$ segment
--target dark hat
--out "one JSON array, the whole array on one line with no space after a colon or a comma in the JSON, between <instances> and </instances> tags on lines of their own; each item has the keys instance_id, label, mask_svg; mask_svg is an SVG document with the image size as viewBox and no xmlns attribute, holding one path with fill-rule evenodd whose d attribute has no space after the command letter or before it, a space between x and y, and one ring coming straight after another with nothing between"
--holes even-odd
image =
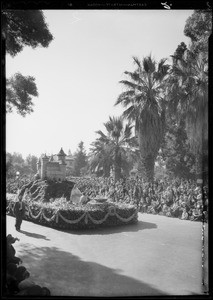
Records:
<instances>
[{"instance_id":1,"label":"dark hat","mask_svg":"<svg viewBox=\"0 0 213 300\"><path fill-rule=\"evenodd\" d=\"M7 242L14 242L15 240L15 238L10 234L8 234L6 238L7 240Z\"/></svg>"}]
</instances>

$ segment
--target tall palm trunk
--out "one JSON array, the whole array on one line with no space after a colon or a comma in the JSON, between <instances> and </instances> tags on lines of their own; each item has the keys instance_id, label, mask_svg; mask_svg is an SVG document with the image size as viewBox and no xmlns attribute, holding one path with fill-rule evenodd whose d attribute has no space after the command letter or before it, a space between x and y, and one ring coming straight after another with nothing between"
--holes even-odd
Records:
<instances>
[{"instance_id":1,"label":"tall palm trunk","mask_svg":"<svg viewBox=\"0 0 213 300\"><path fill-rule=\"evenodd\" d=\"M115 165L114 163L115 175L115 181L119 180L121 177L121 156L120 154L116 154Z\"/></svg>"},{"instance_id":2,"label":"tall palm trunk","mask_svg":"<svg viewBox=\"0 0 213 300\"><path fill-rule=\"evenodd\" d=\"M106 165L108 166L104 166L104 168L103 173L104 177L109 177L110 175L110 165Z\"/></svg>"},{"instance_id":3,"label":"tall palm trunk","mask_svg":"<svg viewBox=\"0 0 213 300\"><path fill-rule=\"evenodd\" d=\"M140 155L139 169L139 173L145 181L152 182L154 179L154 175L155 157L153 155L149 154L150 155Z\"/></svg>"}]
</instances>

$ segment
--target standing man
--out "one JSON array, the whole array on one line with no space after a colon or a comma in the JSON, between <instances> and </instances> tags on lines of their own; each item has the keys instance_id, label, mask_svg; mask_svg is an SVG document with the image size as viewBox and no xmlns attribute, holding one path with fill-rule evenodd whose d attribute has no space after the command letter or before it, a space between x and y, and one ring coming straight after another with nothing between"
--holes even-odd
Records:
<instances>
[{"instance_id":1,"label":"standing man","mask_svg":"<svg viewBox=\"0 0 213 300\"><path fill-rule=\"evenodd\" d=\"M15 204L14 208L14 212L16 219L15 227L17 231L20 231L20 229L24 215L25 215L25 203L22 202L22 198L19 194L18 199L18 200Z\"/></svg>"}]
</instances>

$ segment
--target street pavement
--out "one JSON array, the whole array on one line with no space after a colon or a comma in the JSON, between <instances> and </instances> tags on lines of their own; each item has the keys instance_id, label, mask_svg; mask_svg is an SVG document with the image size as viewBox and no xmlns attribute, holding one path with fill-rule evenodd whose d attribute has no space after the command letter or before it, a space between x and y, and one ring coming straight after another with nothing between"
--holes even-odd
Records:
<instances>
[{"instance_id":1,"label":"street pavement","mask_svg":"<svg viewBox=\"0 0 213 300\"><path fill-rule=\"evenodd\" d=\"M24 265L30 273L32 279L35 283L49 288L53 296L118 296L173 295L200 295L206 291L202 283L204 274L207 281L207 259L205 265L205 274L202 267L202 223L182 220L157 215L143 214L139 213L139 220L137 224L118 227L84 231L61 231L23 220L21 232L17 232L14 227L15 217L7 216L7 232L20 239L14 244L16 255L22 259ZM205 224L205 244L207 245L208 224Z\"/></svg>"}]
</instances>

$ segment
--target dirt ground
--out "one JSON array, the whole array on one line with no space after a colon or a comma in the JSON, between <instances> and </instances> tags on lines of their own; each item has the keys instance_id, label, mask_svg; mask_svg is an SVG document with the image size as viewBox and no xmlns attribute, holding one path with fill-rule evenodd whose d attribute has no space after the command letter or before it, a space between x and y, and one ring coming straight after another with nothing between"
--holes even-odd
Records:
<instances>
[{"instance_id":1,"label":"dirt ground","mask_svg":"<svg viewBox=\"0 0 213 300\"><path fill-rule=\"evenodd\" d=\"M207 283L207 275L208 256L206 258L205 265L202 269L202 223L182 220L162 216L139 213L139 220L138 224L95 230L66 232L38 225L27 221L22 222L22 232L17 232L14 227L15 219L7 215L7 233L21 239L14 244L18 256L23 260L23 264L29 271L32 279L38 284L49 288L53 296L133 296L156 295L195 295L202 294L208 290ZM208 225L205 224L205 234L206 256L208 244ZM202 285L204 280L207 285Z\"/></svg>"}]
</instances>

